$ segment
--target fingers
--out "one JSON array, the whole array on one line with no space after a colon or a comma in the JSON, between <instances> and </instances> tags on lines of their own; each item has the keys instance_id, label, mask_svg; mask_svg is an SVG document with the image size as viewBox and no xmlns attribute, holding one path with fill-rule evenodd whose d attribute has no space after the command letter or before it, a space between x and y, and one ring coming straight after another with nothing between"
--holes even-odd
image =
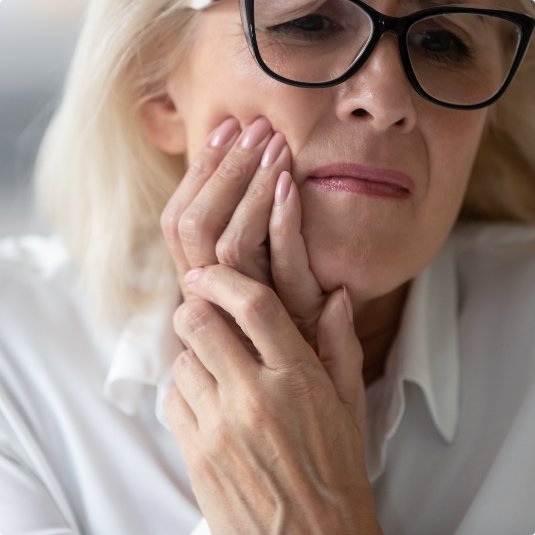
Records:
<instances>
[{"instance_id":1,"label":"fingers","mask_svg":"<svg viewBox=\"0 0 535 535\"><path fill-rule=\"evenodd\" d=\"M198 414L199 409L203 407L214 411L218 404L218 396L217 383L214 377L206 368L196 355L193 349L188 349L178 356L173 365L173 375L175 383L179 389L187 404L195 414Z\"/></svg>"},{"instance_id":2,"label":"fingers","mask_svg":"<svg viewBox=\"0 0 535 535\"><path fill-rule=\"evenodd\" d=\"M185 390L180 389L194 410L198 400L208 398L209 402L217 390L217 384L223 385L238 384L248 380L258 369L258 363L223 317L211 303L198 299L182 305L177 309L174 318L175 331L184 342L191 347L190 351L182 353L174 367L176 383L180 386L182 380L192 382L184 385ZM183 380L180 370L182 369L181 361L187 372Z\"/></svg>"},{"instance_id":3,"label":"fingers","mask_svg":"<svg viewBox=\"0 0 535 535\"><path fill-rule=\"evenodd\" d=\"M176 252L178 233L178 221L185 209L189 206L212 175L235 142L240 132L238 119L231 117L226 120L212 133L204 148L190 166L186 174L165 208L161 218L161 225L170 247L171 254ZM180 249L178 258L179 262L184 258Z\"/></svg>"},{"instance_id":4,"label":"fingers","mask_svg":"<svg viewBox=\"0 0 535 535\"><path fill-rule=\"evenodd\" d=\"M320 365L314 353L301 335L274 291L264 285L250 279L228 266L218 264L201 269L189 274L186 281L192 293L222 308L232 315L236 322L252 341L260 353L266 366L271 369L288 368L304 364L308 366Z\"/></svg>"},{"instance_id":5,"label":"fingers","mask_svg":"<svg viewBox=\"0 0 535 535\"><path fill-rule=\"evenodd\" d=\"M216 170L227 153L234 144L240 133L239 122L234 118L228 118L211 135L204 148L198 156L192 163L177 189L167 205L161 217L161 227L169 250L180 278L192 268L183 250L179 234L179 220L184 212ZM183 288L183 292L187 298L187 288Z\"/></svg>"},{"instance_id":6,"label":"fingers","mask_svg":"<svg viewBox=\"0 0 535 535\"><path fill-rule=\"evenodd\" d=\"M351 305L346 304L347 290L343 287L334 292L329 297L318 323L318 336L319 356L321 361L336 389L340 399L355 406L356 402L357 383L362 374L362 350L354 332L352 313L350 323L348 310Z\"/></svg>"},{"instance_id":7,"label":"fingers","mask_svg":"<svg viewBox=\"0 0 535 535\"><path fill-rule=\"evenodd\" d=\"M268 228L276 182L281 171L291 169L291 155L284 136L279 133L273 135L270 122L264 117L260 117L238 137L239 125L236 119L228 119L213 134L211 140L194 161L162 216L162 227L177 270L186 302L191 297L186 287L182 284L183 276L193 267L222 263L229 265L266 285L272 286L268 251L265 244L268 237Z\"/></svg>"},{"instance_id":8,"label":"fingers","mask_svg":"<svg viewBox=\"0 0 535 535\"><path fill-rule=\"evenodd\" d=\"M163 405L165 414L170 427L182 453L186 456L187 449L192 437L198 429L197 419L191 408L177 387L173 386L168 391L163 400Z\"/></svg>"},{"instance_id":9,"label":"fingers","mask_svg":"<svg viewBox=\"0 0 535 535\"><path fill-rule=\"evenodd\" d=\"M266 243L277 179L282 171L291 169L291 154L284 135L278 131L271 139L262 158L261 165L250 184L244 197L236 209L230 222L217 243L216 252L218 262L232 267L241 273L268 286L273 287L268 249Z\"/></svg>"},{"instance_id":10,"label":"fingers","mask_svg":"<svg viewBox=\"0 0 535 535\"><path fill-rule=\"evenodd\" d=\"M322 364L332 382L340 400L347 405L355 422L364 435L366 418L365 409L365 390L362 372L363 360L363 354L362 347L354 331L353 316L353 310L347 289L344 287L330 294L317 326L317 334L319 357Z\"/></svg>"},{"instance_id":11,"label":"fingers","mask_svg":"<svg viewBox=\"0 0 535 535\"><path fill-rule=\"evenodd\" d=\"M271 256L271 270L276 292L291 317L309 344L314 348L316 344L315 327L326 300L326 296L310 268L308 254L301 230L302 213L299 192L289 173L283 172L279 177L269 225Z\"/></svg>"},{"instance_id":12,"label":"fingers","mask_svg":"<svg viewBox=\"0 0 535 535\"><path fill-rule=\"evenodd\" d=\"M201 267L217 263L216 244L232 217L260 163L263 154L273 134L270 122L263 116L250 125L243 133L195 198L180 217L179 224L179 234L186 257L191 267Z\"/></svg>"}]
</instances>

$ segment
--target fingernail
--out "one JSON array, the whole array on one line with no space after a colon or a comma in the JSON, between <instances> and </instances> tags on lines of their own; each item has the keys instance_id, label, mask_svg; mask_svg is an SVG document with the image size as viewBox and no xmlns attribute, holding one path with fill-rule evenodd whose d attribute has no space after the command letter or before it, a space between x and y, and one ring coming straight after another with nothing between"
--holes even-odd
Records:
<instances>
[{"instance_id":1,"label":"fingernail","mask_svg":"<svg viewBox=\"0 0 535 535\"><path fill-rule=\"evenodd\" d=\"M284 203L287 199L289 194L292 182L292 176L287 171L283 171L278 180L275 195L275 203L280 204Z\"/></svg>"},{"instance_id":2,"label":"fingernail","mask_svg":"<svg viewBox=\"0 0 535 535\"><path fill-rule=\"evenodd\" d=\"M247 129L241 143L241 147L245 149L249 149L258 146L271 130L271 124L269 120L264 117L260 117Z\"/></svg>"},{"instance_id":3,"label":"fingernail","mask_svg":"<svg viewBox=\"0 0 535 535\"><path fill-rule=\"evenodd\" d=\"M190 284L196 281L203 270L203 268L198 268L188 271L185 276L185 280L186 284Z\"/></svg>"},{"instance_id":4,"label":"fingernail","mask_svg":"<svg viewBox=\"0 0 535 535\"><path fill-rule=\"evenodd\" d=\"M353 315L353 309L351 301L347 290L345 285L343 286L344 290L344 294L343 297L347 314L350 325L351 323L352 325L354 320Z\"/></svg>"},{"instance_id":5,"label":"fingernail","mask_svg":"<svg viewBox=\"0 0 535 535\"><path fill-rule=\"evenodd\" d=\"M232 117L225 120L213 133L211 138L210 143L213 147L221 147L228 143L239 127L239 122L236 118Z\"/></svg>"},{"instance_id":6,"label":"fingernail","mask_svg":"<svg viewBox=\"0 0 535 535\"><path fill-rule=\"evenodd\" d=\"M268 145L265 150L261 163L261 167L268 167L274 164L280 155L283 149L286 144L286 140L285 136L281 132L277 132L270 141Z\"/></svg>"}]
</instances>

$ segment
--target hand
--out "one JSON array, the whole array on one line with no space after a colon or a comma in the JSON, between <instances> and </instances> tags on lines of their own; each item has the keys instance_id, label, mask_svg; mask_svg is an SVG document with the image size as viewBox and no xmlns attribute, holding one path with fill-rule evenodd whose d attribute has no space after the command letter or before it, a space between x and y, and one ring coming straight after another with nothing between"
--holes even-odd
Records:
<instances>
[{"instance_id":1,"label":"hand","mask_svg":"<svg viewBox=\"0 0 535 535\"><path fill-rule=\"evenodd\" d=\"M293 320L309 344L316 350L316 325L327 297L321 289L309 267L306 249L300 230L301 222L301 209L298 192L295 184L287 202L272 207L279 176L282 182L280 186L291 184L291 152L282 133L272 133L271 124L265 117L261 117L242 133L237 120L230 118L214 131L192 164L177 190L169 202L161 218L162 227L169 250L176 266L180 288L186 302L192 298L183 277L190 269L219 263L227 265L255 280L275 289ZM239 329L232 327L240 335ZM270 241L270 250L266 245Z\"/></svg>"},{"instance_id":2,"label":"hand","mask_svg":"<svg viewBox=\"0 0 535 535\"><path fill-rule=\"evenodd\" d=\"M374 511L373 498L365 469L363 439L365 416L364 386L362 376L362 350L354 331L351 307L345 288L336 291L329 298L318 322L318 356L299 332L279 299L272 290L225 265L214 265L188 274L189 291L201 298L181 305L175 315L175 329L188 348L175 362L174 375L177 388L170 389L164 404L169 423L186 462L194 492L214 535L243 534L381 534ZM262 358L258 362L231 329L216 307L228 312L250 337ZM331 364L326 368L321 364L326 361Z\"/></svg>"}]
</instances>

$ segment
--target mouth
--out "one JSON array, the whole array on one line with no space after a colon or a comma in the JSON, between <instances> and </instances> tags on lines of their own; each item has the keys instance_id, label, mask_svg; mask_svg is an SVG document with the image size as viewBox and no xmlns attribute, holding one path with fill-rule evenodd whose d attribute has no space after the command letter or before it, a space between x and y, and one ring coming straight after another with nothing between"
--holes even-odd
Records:
<instances>
[{"instance_id":1,"label":"mouth","mask_svg":"<svg viewBox=\"0 0 535 535\"><path fill-rule=\"evenodd\" d=\"M311 172L307 178L307 182L316 187L328 190L402 200L410 198L413 194L416 188L414 181L406 174L398 171L376 168L350 163L337 163L318 168Z\"/></svg>"}]
</instances>

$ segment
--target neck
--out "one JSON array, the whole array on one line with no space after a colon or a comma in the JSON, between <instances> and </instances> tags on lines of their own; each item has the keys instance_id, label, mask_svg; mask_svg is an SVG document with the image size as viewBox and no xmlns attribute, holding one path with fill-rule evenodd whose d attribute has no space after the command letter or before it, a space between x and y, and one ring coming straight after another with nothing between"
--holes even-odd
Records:
<instances>
[{"instance_id":1,"label":"neck","mask_svg":"<svg viewBox=\"0 0 535 535\"><path fill-rule=\"evenodd\" d=\"M410 285L410 281L390 293L356 308L354 317L355 331L363 349L364 358L363 369L363 375L366 388L382 377L385 370L388 353L398 330L404 306Z\"/></svg>"}]
</instances>

